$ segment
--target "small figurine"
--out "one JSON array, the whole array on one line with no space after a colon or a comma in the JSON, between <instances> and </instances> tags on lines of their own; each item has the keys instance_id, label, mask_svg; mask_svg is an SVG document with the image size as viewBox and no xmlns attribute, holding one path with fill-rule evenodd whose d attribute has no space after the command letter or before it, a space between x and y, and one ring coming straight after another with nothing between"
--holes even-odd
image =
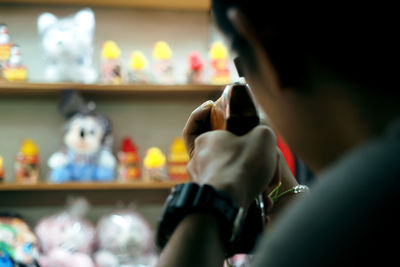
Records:
<instances>
[{"instance_id":1,"label":"small figurine","mask_svg":"<svg viewBox=\"0 0 400 267\"><path fill-rule=\"evenodd\" d=\"M211 60L212 73L211 76L211 84L229 84L230 82L230 72L228 66L228 51L226 47L222 42L218 41L215 41L211 46L209 53Z\"/></svg>"},{"instance_id":2,"label":"small figurine","mask_svg":"<svg viewBox=\"0 0 400 267\"><path fill-rule=\"evenodd\" d=\"M41 267L53 267L57 266L70 267L84 266L82 267L94 267L95 265L91 257L95 247L95 239L96 233L95 226L85 217L90 207L87 200L83 198L78 198L70 200L68 207L64 210L55 214L42 218L35 227L35 232L38 238L40 244L41 252L38 262Z\"/></svg>"},{"instance_id":3,"label":"small figurine","mask_svg":"<svg viewBox=\"0 0 400 267\"><path fill-rule=\"evenodd\" d=\"M146 155L143 162L144 163L143 174L143 180L148 181L162 181L166 180L167 176L166 169L165 171L166 158L165 156L160 149L156 147L152 147L147 150Z\"/></svg>"},{"instance_id":4,"label":"small figurine","mask_svg":"<svg viewBox=\"0 0 400 267\"><path fill-rule=\"evenodd\" d=\"M158 41L154 46L153 52L154 66L154 72L157 82L163 84L174 84L173 70L173 66L171 58L172 58L172 52L168 44L164 41Z\"/></svg>"},{"instance_id":5,"label":"small figurine","mask_svg":"<svg viewBox=\"0 0 400 267\"><path fill-rule=\"evenodd\" d=\"M3 70L5 67L8 61L9 60L11 47L12 45L10 41L10 37L8 33L8 28L6 24L0 23L0 81L1 81L4 74L3 75Z\"/></svg>"},{"instance_id":6,"label":"small figurine","mask_svg":"<svg viewBox=\"0 0 400 267\"><path fill-rule=\"evenodd\" d=\"M203 82L203 67L204 65L200 55L198 52L194 52L190 53L188 58L189 62L189 69L187 75L187 83L194 83L198 84Z\"/></svg>"},{"instance_id":7,"label":"small figurine","mask_svg":"<svg viewBox=\"0 0 400 267\"><path fill-rule=\"evenodd\" d=\"M170 153L168 157L168 173L171 180L175 180L186 181L188 180L187 165L189 161L189 157L187 153L185 145L183 139L179 137L178 137L174 139L170 148Z\"/></svg>"},{"instance_id":8,"label":"small figurine","mask_svg":"<svg viewBox=\"0 0 400 267\"><path fill-rule=\"evenodd\" d=\"M20 150L15 159L15 164L16 182L23 183L34 183L38 182L39 178L39 148L32 139L24 139L21 146Z\"/></svg>"},{"instance_id":9,"label":"small figurine","mask_svg":"<svg viewBox=\"0 0 400 267\"><path fill-rule=\"evenodd\" d=\"M5 67L3 71L3 74L5 78L9 81L26 81L27 75L27 69L22 63L21 54L21 50L19 46L14 44L11 48L10 52L10 56L8 62Z\"/></svg>"},{"instance_id":10,"label":"small figurine","mask_svg":"<svg viewBox=\"0 0 400 267\"><path fill-rule=\"evenodd\" d=\"M95 16L91 9L87 8L79 11L75 15L59 19L55 15L46 12L40 15L37 22L38 29L40 36L41 42L47 63L44 73L44 77L47 82L68 82L93 83L97 81L97 73L93 66L92 60L93 48L93 40L95 29Z\"/></svg>"},{"instance_id":11,"label":"small figurine","mask_svg":"<svg viewBox=\"0 0 400 267\"><path fill-rule=\"evenodd\" d=\"M3 160L3 158L0 154L0 183L3 182L4 182L5 178L5 170Z\"/></svg>"},{"instance_id":12,"label":"small figurine","mask_svg":"<svg viewBox=\"0 0 400 267\"><path fill-rule=\"evenodd\" d=\"M19 215L7 213L2 213L0 216L0 258L4 258L0 262L0 266L6 266L8 265L3 265L5 256L14 264L8 266L28 266L37 267L37 261L39 257L39 250L38 241L35 235L27 223Z\"/></svg>"},{"instance_id":13,"label":"small figurine","mask_svg":"<svg viewBox=\"0 0 400 267\"><path fill-rule=\"evenodd\" d=\"M127 138L123 139L121 151L118 154L118 177L120 181L130 181L139 180L141 175L140 171L139 160L137 149L131 138L127 137Z\"/></svg>"},{"instance_id":14,"label":"small figurine","mask_svg":"<svg viewBox=\"0 0 400 267\"><path fill-rule=\"evenodd\" d=\"M101 55L102 60L101 61L101 68L102 82L108 84L121 84L122 80L120 54L121 56L121 51L117 44L113 41L106 41L103 45Z\"/></svg>"},{"instance_id":15,"label":"small figurine","mask_svg":"<svg viewBox=\"0 0 400 267\"><path fill-rule=\"evenodd\" d=\"M148 266L148 267L155 266L157 260L155 251L154 238L154 234L148 221L138 212L132 208L126 208L117 210L103 216L99 221L97 225L97 230L98 250L94 255L95 262L97 267Z\"/></svg>"},{"instance_id":16,"label":"small figurine","mask_svg":"<svg viewBox=\"0 0 400 267\"><path fill-rule=\"evenodd\" d=\"M90 101L87 105L79 93L72 91L66 91L63 96L63 100L61 104L61 111L63 115L69 118L65 126L64 141L65 147L59 151L52 154L48 161L48 165L50 168L50 181L58 183L73 181L87 182L92 181L103 181L105 182L113 180L115 175L116 159L111 152L112 139L111 130L111 122L104 116L95 112L95 104Z\"/></svg>"},{"instance_id":17,"label":"small figurine","mask_svg":"<svg viewBox=\"0 0 400 267\"><path fill-rule=\"evenodd\" d=\"M132 52L130 59L130 64L129 81L135 83L144 83L149 81L149 78L147 72L146 74L146 70L148 63L147 59L143 53L144 52L137 50L139 51L136 51Z\"/></svg>"},{"instance_id":18,"label":"small figurine","mask_svg":"<svg viewBox=\"0 0 400 267\"><path fill-rule=\"evenodd\" d=\"M0 45L5 45L10 44L10 37L8 33L8 28L6 24L0 23Z\"/></svg>"}]
</instances>

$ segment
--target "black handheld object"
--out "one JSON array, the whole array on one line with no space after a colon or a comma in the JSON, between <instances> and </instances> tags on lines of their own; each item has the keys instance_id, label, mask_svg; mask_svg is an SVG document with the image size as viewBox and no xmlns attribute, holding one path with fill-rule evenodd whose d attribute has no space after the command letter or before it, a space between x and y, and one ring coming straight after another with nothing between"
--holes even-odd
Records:
<instances>
[{"instance_id":1,"label":"black handheld object","mask_svg":"<svg viewBox=\"0 0 400 267\"><path fill-rule=\"evenodd\" d=\"M213 130L222 129L227 130L236 135L244 135L260 124L260 120L256 106L248 84L244 82L239 82L226 86L221 96L216 102L211 111L211 127ZM251 204L242 222L235 239L231 241L228 247L228 256L241 253L250 253L254 247L260 233L263 232L265 223L264 199L261 194ZM243 78L243 72L241 68L239 57L234 60L239 76Z\"/></svg>"}]
</instances>

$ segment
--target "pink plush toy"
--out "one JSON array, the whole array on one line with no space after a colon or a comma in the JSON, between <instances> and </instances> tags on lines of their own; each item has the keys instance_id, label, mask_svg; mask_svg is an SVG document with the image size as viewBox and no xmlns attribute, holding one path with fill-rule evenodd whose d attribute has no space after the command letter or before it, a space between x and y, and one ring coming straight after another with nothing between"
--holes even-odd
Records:
<instances>
[{"instance_id":1,"label":"pink plush toy","mask_svg":"<svg viewBox=\"0 0 400 267\"><path fill-rule=\"evenodd\" d=\"M51 216L43 218L36 227L35 231L39 241L41 253L39 259L39 263L41 267L74 267L78 266L83 267L95 267L91 257L94 250L95 240L95 227L88 221L83 218L88 210L89 206L88 202L82 198L71 200L67 210L61 212Z\"/></svg>"}]
</instances>

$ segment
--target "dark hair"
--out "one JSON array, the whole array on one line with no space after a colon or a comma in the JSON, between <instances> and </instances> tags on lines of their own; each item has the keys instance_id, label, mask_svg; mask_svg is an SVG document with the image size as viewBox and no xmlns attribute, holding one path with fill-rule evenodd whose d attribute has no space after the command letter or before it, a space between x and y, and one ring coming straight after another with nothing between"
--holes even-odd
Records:
<instances>
[{"instance_id":1,"label":"dark hair","mask_svg":"<svg viewBox=\"0 0 400 267\"><path fill-rule=\"evenodd\" d=\"M255 61L249 45L235 30L227 17L227 11L232 7L238 8L254 29L268 54L271 61L278 73L281 85L285 87L302 87L314 76L310 67L312 63L336 75L342 79L356 84L355 88L364 89L383 90L388 93L395 85L395 76L393 65L398 64L394 59L395 51L397 55L398 46L395 35L398 31L395 21L396 16L387 15L388 9L382 15L377 8L376 3L368 7L365 3L355 8L341 5L337 2L307 5L307 3L301 2L241 0L213 0L212 9L218 26L232 41L232 48L238 52L240 57L244 56L247 66L251 66ZM380 17L385 14L385 18Z\"/></svg>"}]
</instances>

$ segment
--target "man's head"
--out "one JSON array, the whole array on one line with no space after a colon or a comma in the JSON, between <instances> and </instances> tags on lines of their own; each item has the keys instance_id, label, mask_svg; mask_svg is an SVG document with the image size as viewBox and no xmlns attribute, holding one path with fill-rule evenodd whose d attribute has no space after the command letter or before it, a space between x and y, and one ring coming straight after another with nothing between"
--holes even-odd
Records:
<instances>
[{"instance_id":1,"label":"man's head","mask_svg":"<svg viewBox=\"0 0 400 267\"><path fill-rule=\"evenodd\" d=\"M304 3L294 4L290 2L275 1L267 2L252 0L213 0L213 11L218 25L232 43L232 47L240 56L246 77L252 88L257 100L270 118L273 125L297 153L316 171L328 164L349 148L380 130L393 115L390 103L385 106L384 119L377 117L375 112L369 112L377 99L382 100L393 94L394 71L389 64L393 59L395 43L393 30L395 24L378 18L379 11L375 9L373 14L365 5L356 9L340 5L336 1L332 5L324 2L324 6L308 5Z\"/></svg>"}]
</instances>

